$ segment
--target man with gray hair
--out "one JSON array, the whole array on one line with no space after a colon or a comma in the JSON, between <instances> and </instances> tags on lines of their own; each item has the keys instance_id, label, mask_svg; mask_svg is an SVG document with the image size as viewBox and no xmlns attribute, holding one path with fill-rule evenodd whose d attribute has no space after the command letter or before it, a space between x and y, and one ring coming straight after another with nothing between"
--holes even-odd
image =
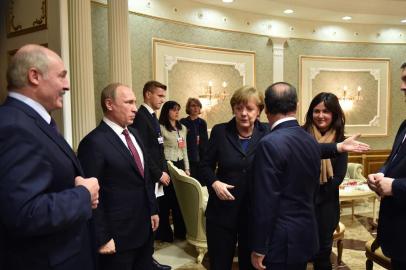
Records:
<instances>
[{"instance_id":1,"label":"man with gray hair","mask_svg":"<svg viewBox=\"0 0 406 270\"><path fill-rule=\"evenodd\" d=\"M55 110L62 108L62 96L69 88L67 73L61 58L53 51L38 45L26 45L19 49L11 61L7 71L8 93L7 99L0 109L0 224L4 232L3 240L4 268L16 270L34 269L39 270L53 269L62 270L89 270L94 269L94 265L89 228L89 220L92 215L92 210L98 206L98 182L96 178L85 179L80 165L73 151L57 130L50 113Z\"/></svg>"}]
</instances>

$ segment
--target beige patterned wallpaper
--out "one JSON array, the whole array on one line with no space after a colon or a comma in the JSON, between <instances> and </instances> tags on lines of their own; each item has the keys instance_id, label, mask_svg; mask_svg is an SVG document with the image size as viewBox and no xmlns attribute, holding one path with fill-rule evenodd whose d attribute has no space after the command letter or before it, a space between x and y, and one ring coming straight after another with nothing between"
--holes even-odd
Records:
<instances>
[{"instance_id":1,"label":"beige patterned wallpaper","mask_svg":"<svg viewBox=\"0 0 406 270\"><path fill-rule=\"evenodd\" d=\"M381 44L349 43L325 42L307 40L293 39L287 41L284 63L284 79L298 87L299 83L299 55L351 57L372 58L391 58L390 69L390 109L388 126L389 130L389 136L385 137L369 138L362 139L371 145L375 149L390 149L399 126L406 117L406 106L403 95L400 91L400 66L406 59L406 45L394 44Z\"/></svg>"},{"instance_id":2,"label":"beige patterned wallpaper","mask_svg":"<svg viewBox=\"0 0 406 270\"><path fill-rule=\"evenodd\" d=\"M378 81L368 72L328 71L321 71L315 78L313 81L313 90L312 95L314 96L321 92L331 92L337 95L338 98L343 97L343 87L347 85L346 98L357 96L357 89L360 85L362 89L360 93L361 100L353 102L353 108L349 111L345 112L346 120L346 124L355 125L368 124L378 113L378 95L377 97L378 89Z\"/></svg>"},{"instance_id":3,"label":"beige patterned wallpaper","mask_svg":"<svg viewBox=\"0 0 406 270\"><path fill-rule=\"evenodd\" d=\"M230 99L234 90L240 88L243 84L243 78L233 66L221 64L201 63L185 61L178 61L178 62L169 73L168 81L170 86L170 99L176 101L182 106L181 117L187 116L184 110L188 97L195 97L197 98L202 94L208 93L208 85L210 80L212 84L212 94L219 94L225 91L226 95L223 100L219 99L217 104L213 106L207 111L208 108L203 108L205 110L202 116L207 122L209 130L215 125L215 124L228 121L232 116L232 111L230 105ZM223 88L223 82L226 82L227 86Z\"/></svg>"},{"instance_id":4,"label":"beige patterned wallpaper","mask_svg":"<svg viewBox=\"0 0 406 270\"><path fill-rule=\"evenodd\" d=\"M142 104L142 88L145 82L153 78L152 49L152 38L157 38L193 44L204 45L208 46L241 50L252 51L256 53L255 65L256 75L256 87L261 90L265 90L272 82L273 51L267 37L249 34L228 32L208 29L155 19L138 15L131 13L129 17L132 69L133 89L138 99L138 103ZM108 65L107 9L105 6L92 2L92 29L95 89L95 96L96 100L100 100L100 91L107 83L109 70ZM97 102L96 107L96 116L99 121L103 115L99 104ZM189 96L189 92L182 94ZM227 120L231 118L231 111Z\"/></svg>"},{"instance_id":5,"label":"beige patterned wallpaper","mask_svg":"<svg viewBox=\"0 0 406 270\"><path fill-rule=\"evenodd\" d=\"M220 31L191 26L130 14L129 20L133 79L133 88L141 104L142 100L142 87L145 81L152 79L152 38L154 37L188 43L243 50L256 51L256 85L258 89L263 90L272 82L272 65L273 61L272 48L267 37L248 34ZM284 58L284 80L298 86L299 78L299 55L306 55L373 58L391 58L390 74L391 78L391 101L389 121L389 136L378 138L363 138L365 142L371 144L374 149L387 149L391 148L394 137L400 124L406 117L405 103L402 95L399 90L399 67L406 59L406 45L400 44L379 44L326 42L298 39L289 39L285 47ZM92 28L95 86L95 94L96 100L100 100L100 90L106 85L108 76L107 19L107 7L92 2ZM101 112L100 105L96 104L97 119L101 119Z\"/></svg>"}]
</instances>

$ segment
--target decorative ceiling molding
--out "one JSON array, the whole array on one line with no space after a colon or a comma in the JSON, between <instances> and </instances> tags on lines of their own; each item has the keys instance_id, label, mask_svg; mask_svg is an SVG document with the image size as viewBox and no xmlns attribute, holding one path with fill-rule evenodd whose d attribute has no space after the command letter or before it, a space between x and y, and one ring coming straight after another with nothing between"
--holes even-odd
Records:
<instances>
[{"instance_id":1,"label":"decorative ceiling molding","mask_svg":"<svg viewBox=\"0 0 406 270\"><path fill-rule=\"evenodd\" d=\"M406 44L406 25L376 24L366 24L350 22L341 22L321 21L283 16L267 15L229 8L222 6L211 5L189 0L129 0L129 9L131 13L156 19L187 25L238 33L245 33L276 38L303 39L310 40L336 42L367 43L394 44ZM91 0L104 6L107 0Z\"/></svg>"}]
</instances>

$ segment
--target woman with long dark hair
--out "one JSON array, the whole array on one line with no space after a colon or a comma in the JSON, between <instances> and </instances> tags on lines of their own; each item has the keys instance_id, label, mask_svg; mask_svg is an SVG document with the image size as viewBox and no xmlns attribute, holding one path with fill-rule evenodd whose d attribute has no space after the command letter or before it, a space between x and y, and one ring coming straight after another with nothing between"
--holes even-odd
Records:
<instances>
[{"instance_id":1,"label":"woman with long dark hair","mask_svg":"<svg viewBox=\"0 0 406 270\"><path fill-rule=\"evenodd\" d=\"M175 101L168 101L163 104L159 119L160 127L164 143L164 152L166 160L172 161L174 165L180 169L184 170L190 176L186 139L187 133L187 128L179 122L179 115L180 105ZM169 222L169 212L171 208L174 226L174 236L179 239L185 239L186 231L184 221L181 213L172 182L164 188L164 199L167 203L161 204L165 207L161 206L160 213L160 224L158 233L159 239L168 242L173 242L173 234Z\"/></svg>"},{"instance_id":2,"label":"woman with long dark hair","mask_svg":"<svg viewBox=\"0 0 406 270\"><path fill-rule=\"evenodd\" d=\"M320 186L316 199L316 203L315 208L319 231L319 239L320 247L319 251L313 260L315 270L328 270L332 269L332 265L330 261L330 257L333 241L333 234L339 222L340 215L339 198L339 186L342 182L346 173L348 157L348 153L341 153L330 159L322 159L321 165ZM322 92L315 96L312 100L306 115L306 121L303 127L314 136L319 143L338 143L344 141L345 116L337 97L331 93Z\"/></svg>"}]
</instances>

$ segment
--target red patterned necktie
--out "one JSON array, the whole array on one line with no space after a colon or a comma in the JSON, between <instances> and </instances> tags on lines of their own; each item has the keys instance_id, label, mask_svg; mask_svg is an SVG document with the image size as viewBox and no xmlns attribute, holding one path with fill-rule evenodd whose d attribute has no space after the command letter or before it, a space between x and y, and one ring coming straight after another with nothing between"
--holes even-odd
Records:
<instances>
[{"instance_id":1,"label":"red patterned necktie","mask_svg":"<svg viewBox=\"0 0 406 270\"><path fill-rule=\"evenodd\" d=\"M144 176L144 169L142 164L141 159L136 148L133 143L130 137L129 133L127 129L124 129L122 133L123 134L124 134L128 147L133 157L139 171L142 176L143 178Z\"/></svg>"}]
</instances>

